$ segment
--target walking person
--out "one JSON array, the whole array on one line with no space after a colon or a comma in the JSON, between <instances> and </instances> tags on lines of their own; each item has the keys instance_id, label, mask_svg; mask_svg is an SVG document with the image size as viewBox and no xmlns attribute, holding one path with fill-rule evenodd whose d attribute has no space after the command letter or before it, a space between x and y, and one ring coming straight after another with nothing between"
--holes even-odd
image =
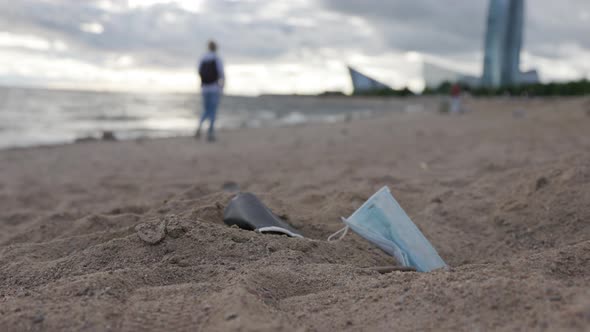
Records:
<instances>
[{"instance_id":1,"label":"walking person","mask_svg":"<svg viewBox=\"0 0 590 332\"><path fill-rule=\"evenodd\" d=\"M204 122L208 119L210 124L207 136L207 140L211 142L215 141L215 131L214 127L217 114L217 110L223 91L225 80L223 64L221 59L217 54L217 44L211 40L208 44L208 52L202 57L198 67L198 72L201 79L201 87L203 106L203 110L195 136L198 140L201 136L201 129Z\"/></svg>"},{"instance_id":2,"label":"walking person","mask_svg":"<svg viewBox=\"0 0 590 332\"><path fill-rule=\"evenodd\" d=\"M451 90L451 114L457 114L462 113L461 100L461 93L462 95L461 86L456 83L452 85Z\"/></svg>"}]
</instances>

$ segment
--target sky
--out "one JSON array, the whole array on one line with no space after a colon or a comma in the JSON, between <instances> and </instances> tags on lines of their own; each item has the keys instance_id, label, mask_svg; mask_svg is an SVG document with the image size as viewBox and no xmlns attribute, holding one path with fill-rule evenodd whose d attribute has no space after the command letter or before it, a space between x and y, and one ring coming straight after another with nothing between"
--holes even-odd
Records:
<instances>
[{"instance_id":1,"label":"sky","mask_svg":"<svg viewBox=\"0 0 590 332\"><path fill-rule=\"evenodd\" d=\"M0 85L39 86L102 90L161 91L196 91L198 84L195 69L199 57L204 53L207 39L218 41L226 69L227 93L247 95L266 93L315 93L327 90L351 91L351 84L346 67L350 65L396 88L407 86L416 91L423 89L422 63L426 61L474 75L481 75L488 0L159 0L0 0ZM587 36L590 23L590 0L529 0L526 5L526 19L521 69L538 69L543 81L561 81L590 77L590 40Z\"/></svg>"}]
</instances>

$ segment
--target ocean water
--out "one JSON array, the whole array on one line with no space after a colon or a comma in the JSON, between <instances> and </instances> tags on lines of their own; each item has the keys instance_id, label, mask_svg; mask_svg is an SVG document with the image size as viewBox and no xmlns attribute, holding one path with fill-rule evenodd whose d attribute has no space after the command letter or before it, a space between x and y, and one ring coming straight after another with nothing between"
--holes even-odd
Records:
<instances>
[{"instance_id":1,"label":"ocean water","mask_svg":"<svg viewBox=\"0 0 590 332\"><path fill-rule=\"evenodd\" d=\"M143 137L167 137L192 135L196 127L201 108L201 100L199 94L151 94L63 91L36 89L8 88L0 88L0 149L6 148L71 143L78 139L92 137L99 138L104 131L112 131L118 139L133 139ZM269 126L288 126L311 122L334 122L352 118L367 117L384 110L399 109L395 102L386 100L372 101L365 99L325 97L272 96L248 97L224 96L219 109L217 127L225 129L242 128L255 128Z\"/></svg>"}]
</instances>

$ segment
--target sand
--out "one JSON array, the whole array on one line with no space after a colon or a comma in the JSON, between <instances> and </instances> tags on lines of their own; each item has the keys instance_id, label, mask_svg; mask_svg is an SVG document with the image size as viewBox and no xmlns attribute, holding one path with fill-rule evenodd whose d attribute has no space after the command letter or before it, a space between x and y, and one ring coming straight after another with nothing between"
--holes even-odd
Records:
<instances>
[{"instance_id":1,"label":"sand","mask_svg":"<svg viewBox=\"0 0 590 332\"><path fill-rule=\"evenodd\" d=\"M93 142L46 148L15 149L0 152L0 330L179 331L334 331L495 330L590 330L590 129L590 99L482 99L467 102L472 112L461 116L439 115L432 100L408 99L408 104L425 104L423 112L388 112L371 118L339 123L223 132L215 145L184 138L111 142ZM395 260L353 233L338 242L326 242L328 236L342 227L339 217L351 214L363 201L385 184L451 268L430 273L403 272L379 273L369 268L396 264ZM298 229L307 239L261 234L224 226L222 212L232 193L222 190L236 185L259 196L271 209ZM153 244L143 241L137 233L148 232Z\"/></svg>"}]
</instances>

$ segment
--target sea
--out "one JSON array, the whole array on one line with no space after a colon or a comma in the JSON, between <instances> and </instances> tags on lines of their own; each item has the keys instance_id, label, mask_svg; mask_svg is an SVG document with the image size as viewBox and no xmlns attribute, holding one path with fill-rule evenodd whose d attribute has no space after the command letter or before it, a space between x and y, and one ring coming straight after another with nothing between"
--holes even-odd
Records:
<instances>
[{"instance_id":1,"label":"sea","mask_svg":"<svg viewBox=\"0 0 590 332\"><path fill-rule=\"evenodd\" d=\"M125 140L143 138L188 136L194 133L201 110L201 100L199 94L145 93L130 93L83 91L69 91L42 89L0 87L0 149L73 143L75 141L101 138L105 132L112 132L117 139ZM393 100L370 100L363 98L301 96L276 96L269 95L253 97L224 96L221 102L216 126L222 130L230 130L238 128L250 128L292 126L308 123L330 123L372 116L385 110L403 110L403 106Z\"/></svg>"}]
</instances>

